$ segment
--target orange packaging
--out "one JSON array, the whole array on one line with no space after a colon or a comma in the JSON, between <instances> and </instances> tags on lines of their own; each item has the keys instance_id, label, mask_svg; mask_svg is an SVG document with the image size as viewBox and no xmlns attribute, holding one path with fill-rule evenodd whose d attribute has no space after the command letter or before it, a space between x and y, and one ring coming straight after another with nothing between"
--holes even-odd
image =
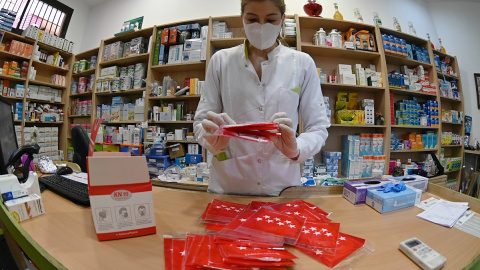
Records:
<instances>
[{"instance_id":1,"label":"orange packaging","mask_svg":"<svg viewBox=\"0 0 480 270\"><path fill-rule=\"evenodd\" d=\"M418 149L424 149L424 144L421 140L420 142L417 142L417 145Z\"/></svg>"},{"instance_id":2,"label":"orange packaging","mask_svg":"<svg viewBox=\"0 0 480 270\"><path fill-rule=\"evenodd\" d=\"M166 45L168 45L169 37L169 30L170 29L166 28L162 31L161 40L161 44Z\"/></svg>"},{"instance_id":3,"label":"orange packaging","mask_svg":"<svg viewBox=\"0 0 480 270\"><path fill-rule=\"evenodd\" d=\"M8 52L13 53L15 53L16 46L17 42L16 40L12 40L10 44L10 46Z\"/></svg>"},{"instance_id":4,"label":"orange packaging","mask_svg":"<svg viewBox=\"0 0 480 270\"><path fill-rule=\"evenodd\" d=\"M416 139L417 143L420 142L422 142L422 135L420 134L416 134Z\"/></svg>"},{"instance_id":5,"label":"orange packaging","mask_svg":"<svg viewBox=\"0 0 480 270\"><path fill-rule=\"evenodd\" d=\"M11 64L7 61L4 61L2 72L3 75L8 75L9 70L9 66Z\"/></svg>"},{"instance_id":6,"label":"orange packaging","mask_svg":"<svg viewBox=\"0 0 480 270\"><path fill-rule=\"evenodd\" d=\"M418 145L416 141L411 141L411 149L418 149Z\"/></svg>"},{"instance_id":7,"label":"orange packaging","mask_svg":"<svg viewBox=\"0 0 480 270\"><path fill-rule=\"evenodd\" d=\"M19 42L17 46L17 54L22 55L20 56L25 56L25 46L26 44L22 42Z\"/></svg>"},{"instance_id":8,"label":"orange packaging","mask_svg":"<svg viewBox=\"0 0 480 270\"><path fill-rule=\"evenodd\" d=\"M177 28L174 28L170 30L169 38L168 43L170 45L175 45L179 43L179 33Z\"/></svg>"},{"instance_id":9,"label":"orange packaging","mask_svg":"<svg viewBox=\"0 0 480 270\"><path fill-rule=\"evenodd\" d=\"M33 50L33 46L29 44L25 44L25 57L26 57L30 58Z\"/></svg>"},{"instance_id":10,"label":"orange packaging","mask_svg":"<svg viewBox=\"0 0 480 270\"><path fill-rule=\"evenodd\" d=\"M413 142L414 141L416 141L416 133L409 133L408 136L409 136L408 139L409 140Z\"/></svg>"}]
</instances>

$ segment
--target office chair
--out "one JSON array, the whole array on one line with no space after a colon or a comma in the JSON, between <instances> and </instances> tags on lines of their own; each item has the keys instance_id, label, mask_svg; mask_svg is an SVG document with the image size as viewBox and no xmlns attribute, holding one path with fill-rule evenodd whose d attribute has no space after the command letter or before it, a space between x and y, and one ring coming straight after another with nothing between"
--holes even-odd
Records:
<instances>
[{"instance_id":1,"label":"office chair","mask_svg":"<svg viewBox=\"0 0 480 270\"><path fill-rule=\"evenodd\" d=\"M79 165L82 171L83 172L87 172L86 160L88 155L89 143L89 139L88 135L86 131L83 127L79 126L76 126L71 129L72 140L74 151L73 158L73 162Z\"/></svg>"}]
</instances>

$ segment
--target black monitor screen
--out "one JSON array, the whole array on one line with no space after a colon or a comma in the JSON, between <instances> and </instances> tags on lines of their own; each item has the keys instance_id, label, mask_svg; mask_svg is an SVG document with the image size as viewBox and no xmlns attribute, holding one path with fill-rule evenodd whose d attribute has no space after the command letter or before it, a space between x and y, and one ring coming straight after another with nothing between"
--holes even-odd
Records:
<instances>
[{"instance_id":1,"label":"black monitor screen","mask_svg":"<svg viewBox=\"0 0 480 270\"><path fill-rule=\"evenodd\" d=\"M7 170L6 165L11 155L18 147L15 131L13 119L13 111L11 103L3 97L0 97L0 174L8 174Z\"/></svg>"}]
</instances>

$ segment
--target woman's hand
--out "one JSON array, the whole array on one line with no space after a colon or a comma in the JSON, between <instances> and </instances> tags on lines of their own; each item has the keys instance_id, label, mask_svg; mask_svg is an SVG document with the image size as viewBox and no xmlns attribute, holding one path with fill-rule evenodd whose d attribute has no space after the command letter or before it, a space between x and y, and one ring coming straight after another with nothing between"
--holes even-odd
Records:
<instances>
[{"instance_id":1,"label":"woman's hand","mask_svg":"<svg viewBox=\"0 0 480 270\"><path fill-rule=\"evenodd\" d=\"M214 112L210 111L206 115L206 119L202 120L202 126L206 133L205 133L204 137L207 142L213 147L219 150L223 149L227 147L229 142L229 137L219 136L212 135L218 130L221 125L227 125L236 124L235 121L230 118L226 113L222 113L218 114Z\"/></svg>"},{"instance_id":2,"label":"woman's hand","mask_svg":"<svg viewBox=\"0 0 480 270\"><path fill-rule=\"evenodd\" d=\"M295 130L293 128L293 121L289 118L285 112L280 112L273 115L270 120L271 122L275 122L279 124L279 128L281 135L280 137L276 137L272 136L270 139L274 144L276 148L280 151L287 157L294 160L298 159L300 152L298 148L295 134Z\"/></svg>"}]
</instances>

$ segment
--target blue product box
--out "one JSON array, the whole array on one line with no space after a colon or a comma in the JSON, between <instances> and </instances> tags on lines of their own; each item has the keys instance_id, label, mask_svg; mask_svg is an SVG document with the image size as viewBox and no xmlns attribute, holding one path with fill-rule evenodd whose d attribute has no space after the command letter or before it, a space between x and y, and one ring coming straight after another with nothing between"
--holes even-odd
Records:
<instances>
[{"instance_id":1,"label":"blue product box","mask_svg":"<svg viewBox=\"0 0 480 270\"><path fill-rule=\"evenodd\" d=\"M407 186L406 189L400 192L393 192L384 193L383 191L379 191L375 189L371 189L367 190L367 195L365 203L373 208L380 213L384 213L401 209L413 206L421 201L422 191L418 189Z\"/></svg>"},{"instance_id":2,"label":"blue product box","mask_svg":"<svg viewBox=\"0 0 480 270\"><path fill-rule=\"evenodd\" d=\"M120 152L129 152L134 156L142 155L142 152L143 146L125 146L121 145L120 148Z\"/></svg>"},{"instance_id":3,"label":"blue product box","mask_svg":"<svg viewBox=\"0 0 480 270\"><path fill-rule=\"evenodd\" d=\"M148 155L150 156L146 156L148 166L155 167L168 167L170 164L169 160L170 156L169 155L159 156L154 156Z\"/></svg>"},{"instance_id":4,"label":"blue product box","mask_svg":"<svg viewBox=\"0 0 480 270\"><path fill-rule=\"evenodd\" d=\"M202 162L202 155L200 154L186 154L185 158L186 164L197 164L201 162Z\"/></svg>"},{"instance_id":5,"label":"blue product box","mask_svg":"<svg viewBox=\"0 0 480 270\"><path fill-rule=\"evenodd\" d=\"M176 158L175 159L175 164L181 167L181 168L185 168L185 163L186 165L185 161L186 161L185 157L178 157Z\"/></svg>"},{"instance_id":6,"label":"blue product box","mask_svg":"<svg viewBox=\"0 0 480 270\"><path fill-rule=\"evenodd\" d=\"M353 204L361 204L365 203L367 194L367 190L374 188L378 188L382 185L387 183L391 181L381 179L375 179L371 180L351 181L344 182L343 197L349 201Z\"/></svg>"}]
</instances>

